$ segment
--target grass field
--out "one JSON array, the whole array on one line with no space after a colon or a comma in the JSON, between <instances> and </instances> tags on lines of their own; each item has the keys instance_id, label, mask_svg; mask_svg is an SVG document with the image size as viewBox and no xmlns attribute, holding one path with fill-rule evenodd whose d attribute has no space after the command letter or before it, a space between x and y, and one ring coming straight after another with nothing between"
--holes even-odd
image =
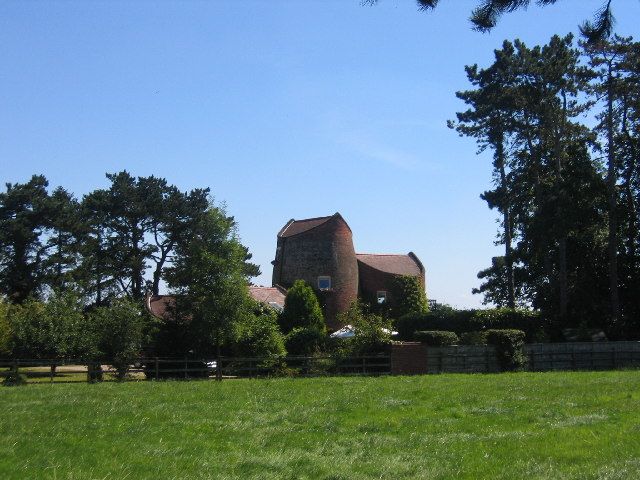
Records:
<instances>
[{"instance_id":1,"label":"grass field","mask_svg":"<svg viewBox=\"0 0 640 480\"><path fill-rule=\"evenodd\" d=\"M382 478L513 478L640 479L640 371L571 373L527 373L492 375L441 375L410 377L293 379L174 382L136 382L121 384L46 384L0 389L0 479L111 479L298 478L321 479Z\"/></svg>"}]
</instances>

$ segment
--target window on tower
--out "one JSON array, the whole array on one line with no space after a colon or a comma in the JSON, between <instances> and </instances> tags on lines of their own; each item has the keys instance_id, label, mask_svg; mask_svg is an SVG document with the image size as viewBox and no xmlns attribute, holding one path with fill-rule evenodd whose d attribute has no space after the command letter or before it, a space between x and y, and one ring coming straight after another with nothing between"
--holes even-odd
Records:
<instances>
[{"instance_id":1,"label":"window on tower","mask_svg":"<svg viewBox=\"0 0 640 480\"><path fill-rule=\"evenodd\" d=\"M318 278L317 285L319 290L330 290L331 288L331 277L329 276L319 276Z\"/></svg>"}]
</instances>

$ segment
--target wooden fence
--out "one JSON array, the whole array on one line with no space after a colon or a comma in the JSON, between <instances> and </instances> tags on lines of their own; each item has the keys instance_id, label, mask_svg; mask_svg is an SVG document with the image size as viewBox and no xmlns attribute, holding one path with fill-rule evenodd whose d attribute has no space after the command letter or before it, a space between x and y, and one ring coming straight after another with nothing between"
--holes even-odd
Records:
<instances>
[{"instance_id":1,"label":"wooden fence","mask_svg":"<svg viewBox=\"0 0 640 480\"><path fill-rule=\"evenodd\" d=\"M390 355L372 355L366 356L339 358L327 356L294 356L282 358L252 358L222 357L218 359L206 358L164 358L158 357L140 358L134 364L117 366L112 360L101 360L91 361L76 359L12 359L0 360L0 378L5 377L12 373L26 376L28 383L51 382L157 380L166 379L215 379L252 378L278 376L374 375L390 374Z\"/></svg>"}]
</instances>

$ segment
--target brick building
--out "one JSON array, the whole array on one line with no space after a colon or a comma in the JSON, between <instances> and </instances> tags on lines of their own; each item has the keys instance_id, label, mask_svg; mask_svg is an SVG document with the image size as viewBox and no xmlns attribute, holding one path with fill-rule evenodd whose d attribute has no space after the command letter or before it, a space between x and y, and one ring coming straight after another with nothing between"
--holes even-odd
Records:
<instances>
[{"instance_id":1,"label":"brick building","mask_svg":"<svg viewBox=\"0 0 640 480\"><path fill-rule=\"evenodd\" d=\"M273 263L272 283L274 287L290 288L294 281L300 279L304 280L317 291L325 312L327 325L330 330L335 330L341 327L338 323L336 317L338 313L345 311L358 296L368 303L390 303L394 301L390 292L393 278L400 275L418 276L424 288L425 284L425 270L421 262L413 252L406 254L355 254L351 229L339 213L329 216L298 220L290 219L278 233L275 259Z\"/></svg>"}]
</instances>

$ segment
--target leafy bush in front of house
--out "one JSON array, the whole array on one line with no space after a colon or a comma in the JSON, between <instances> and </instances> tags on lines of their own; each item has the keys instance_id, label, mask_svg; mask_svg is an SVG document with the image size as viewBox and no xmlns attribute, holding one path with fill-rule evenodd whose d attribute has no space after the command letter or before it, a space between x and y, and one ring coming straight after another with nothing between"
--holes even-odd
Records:
<instances>
[{"instance_id":1,"label":"leafy bush in front of house","mask_svg":"<svg viewBox=\"0 0 640 480\"><path fill-rule=\"evenodd\" d=\"M341 349L342 354L347 353L353 356L358 356L376 354L381 353L386 351L391 342L391 334L392 326L391 321L379 315L372 313L358 299L352 303L347 311L338 315L338 323L345 325L352 325L354 332L354 336L348 339L348 350Z\"/></svg>"},{"instance_id":2,"label":"leafy bush in front of house","mask_svg":"<svg viewBox=\"0 0 640 480\"><path fill-rule=\"evenodd\" d=\"M458 344L459 340L458 336L454 332L448 331L417 331L414 335L415 340L430 346L449 346Z\"/></svg>"},{"instance_id":3,"label":"leafy bush in front of house","mask_svg":"<svg viewBox=\"0 0 640 480\"><path fill-rule=\"evenodd\" d=\"M392 318L399 318L407 314L413 313L424 314L428 312L429 308L425 290L419 277L404 275L394 277L390 290L390 295L393 300L391 307L390 314Z\"/></svg>"},{"instance_id":4,"label":"leafy bush in front of house","mask_svg":"<svg viewBox=\"0 0 640 480\"><path fill-rule=\"evenodd\" d=\"M285 338L285 342L286 350L288 355L303 355L307 356L316 354L323 350L326 342L327 336L315 328L310 328L296 327L289 332Z\"/></svg>"},{"instance_id":5,"label":"leafy bush in front of house","mask_svg":"<svg viewBox=\"0 0 640 480\"><path fill-rule=\"evenodd\" d=\"M315 293L307 283L302 280L297 280L287 292L285 299L284 309L279 318L279 322L282 332L287 334L296 327L309 328L314 328L323 333L326 332L326 326L321 308Z\"/></svg>"},{"instance_id":6,"label":"leafy bush in front of house","mask_svg":"<svg viewBox=\"0 0 640 480\"><path fill-rule=\"evenodd\" d=\"M486 331L473 331L471 332L465 332L461 334L459 338L461 345L487 345Z\"/></svg>"},{"instance_id":7,"label":"leafy bush in front of house","mask_svg":"<svg viewBox=\"0 0 640 480\"><path fill-rule=\"evenodd\" d=\"M276 312L271 309L264 309L260 314L254 315L249 315L238 325L238 335L233 346L233 353L239 357L253 357L276 358L283 357L286 353L284 339L278 325Z\"/></svg>"},{"instance_id":8,"label":"leafy bush in front of house","mask_svg":"<svg viewBox=\"0 0 640 480\"><path fill-rule=\"evenodd\" d=\"M502 370L509 371L521 370L526 364L526 357L524 353L524 348L525 334L523 331L514 329L491 329L486 331L487 343L495 346L499 364Z\"/></svg>"}]
</instances>

